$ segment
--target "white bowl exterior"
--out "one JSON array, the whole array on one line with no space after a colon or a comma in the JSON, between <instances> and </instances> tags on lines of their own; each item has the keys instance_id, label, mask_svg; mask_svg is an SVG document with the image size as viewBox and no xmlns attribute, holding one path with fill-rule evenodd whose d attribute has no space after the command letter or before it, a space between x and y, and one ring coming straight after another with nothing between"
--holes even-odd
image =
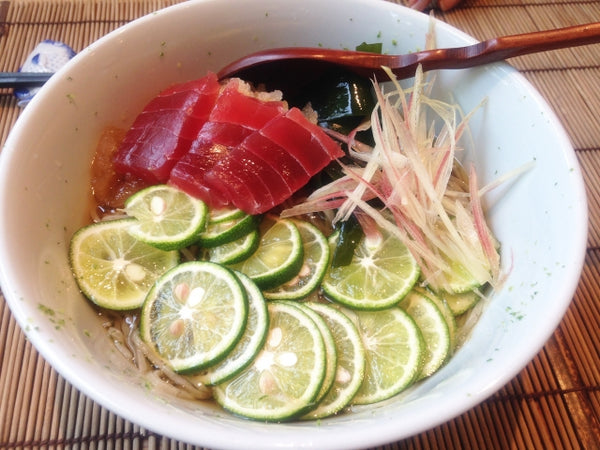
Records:
<instances>
[{"instance_id":1,"label":"white bowl exterior","mask_svg":"<svg viewBox=\"0 0 600 450\"><path fill-rule=\"evenodd\" d=\"M504 64L469 70L439 72L436 83L441 96L450 91L466 112L487 97L487 102L470 125L475 145L464 158L475 163L482 184L533 160L534 167L516 181L489 196L491 226L502 244L503 264L508 273L505 287L493 296L470 339L441 371L394 399L316 423L265 424L236 418L211 405L167 399L145 389L143 381L114 351L91 308L77 290L66 260L70 235L86 221L89 202L89 162L101 130L109 124L126 127L151 97L168 84L202 76L245 54L264 48L296 45L352 48L361 42L382 42L389 53L414 51L423 48L429 17L384 1L354 0L263 0L259 2L210 0L188 2L154 13L108 35L80 53L44 87L19 118L0 156L0 283L11 310L31 342L58 372L85 394L125 418L161 434L210 448L365 448L404 438L442 423L476 405L508 382L538 352L562 318L576 288L586 248L587 220L585 192L577 160L566 135L548 105L516 71ZM468 36L438 21L436 28L439 46L456 46L474 42Z\"/></svg>"}]
</instances>

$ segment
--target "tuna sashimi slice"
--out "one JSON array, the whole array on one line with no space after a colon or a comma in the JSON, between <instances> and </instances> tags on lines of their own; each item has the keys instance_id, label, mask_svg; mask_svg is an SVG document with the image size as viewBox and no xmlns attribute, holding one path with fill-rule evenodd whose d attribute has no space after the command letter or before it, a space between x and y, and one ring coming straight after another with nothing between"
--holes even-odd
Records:
<instances>
[{"instance_id":1,"label":"tuna sashimi slice","mask_svg":"<svg viewBox=\"0 0 600 450\"><path fill-rule=\"evenodd\" d=\"M157 183L166 182L175 163L188 152L192 142L208 118L214 106L220 87L216 75L212 73L203 78L168 88L148 103L142 112L138 115L119 148L114 160L115 168L118 172L132 174L148 182Z\"/></svg>"},{"instance_id":2,"label":"tuna sashimi slice","mask_svg":"<svg viewBox=\"0 0 600 450\"><path fill-rule=\"evenodd\" d=\"M292 108L286 113L286 117L292 120L312 133L313 138L322 148L327 153L330 160L342 157L344 153L339 144L334 141L320 126L308 120L304 114L298 108Z\"/></svg>"},{"instance_id":3,"label":"tuna sashimi slice","mask_svg":"<svg viewBox=\"0 0 600 450\"><path fill-rule=\"evenodd\" d=\"M250 135L244 140L240 146L244 151L253 153L267 164L271 166L274 170L278 171L292 193L305 185L312 175L308 173L298 161L285 149L264 136L258 132Z\"/></svg>"},{"instance_id":4,"label":"tuna sashimi slice","mask_svg":"<svg viewBox=\"0 0 600 450\"><path fill-rule=\"evenodd\" d=\"M190 152L175 165L171 173L168 183L195 197L203 200L212 207L221 207L229 204L228 194L215 187L207 185L204 179L204 174L209 170L228 153L227 147L216 145L208 145L204 147L202 152Z\"/></svg>"},{"instance_id":5,"label":"tuna sashimi slice","mask_svg":"<svg viewBox=\"0 0 600 450\"><path fill-rule=\"evenodd\" d=\"M288 151L311 176L316 174L334 159L343 156L343 151L319 126L310 122L298 108L291 108L286 114L271 121L259 132L264 136Z\"/></svg>"},{"instance_id":6,"label":"tuna sashimi slice","mask_svg":"<svg viewBox=\"0 0 600 450\"><path fill-rule=\"evenodd\" d=\"M229 202L238 208L250 214L258 214L264 204L273 204L274 200L271 195L271 191L257 171L258 167L247 166L238 160L230 157L223 159L209 171L205 174L204 181L209 188L215 188L219 191L226 192Z\"/></svg>"},{"instance_id":7,"label":"tuna sashimi slice","mask_svg":"<svg viewBox=\"0 0 600 450\"><path fill-rule=\"evenodd\" d=\"M207 186L204 180L205 173L209 170L250 134L252 130L236 125L225 123L206 122L196 140L192 144L191 150L177 162L171 171L168 183L191 195L201 199L215 208L229 203L226 195L215 188Z\"/></svg>"},{"instance_id":8,"label":"tuna sashimi slice","mask_svg":"<svg viewBox=\"0 0 600 450\"><path fill-rule=\"evenodd\" d=\"M251 152L245 150L240 146L231 153L228 158L220 161L206 174L206 180L225 179L230 171L234 170L237 177L254 193L252 201L236 195L236 190L229 189L230 199L235 206L245 211L249 211L253 214L262 214L291 196L292 191L280 173L259 157Z\"/></svg>"},{"instance_id":9,"label":"tuna sashimi slice","mask_svg":"<svg viewBox=\"0 0 600 450\"><path fill-rule=\"evenodd\" d=\"M227 82L220 92L209 118L192 144L190 150L173 167L170 174L169 183L205 201L212 206L223 206L223 196L217 187L221 184L208 183L204 178L207 171L242 143L246 137L262 127L273 118L284 114L287 110L287 103L277 100L270 99L279 97L263 95L268 101L258 98L250 94L248 85L239 79L232 79Z\"/></svg>"},{"instance_id":10,"label":"tuna sashimi slice","mask_svg":"<svg viewBox=\"0 0 600 450\"><path fill-rule=\"evenodd\" d=\"M288 109L287 103L280 100L280 95L275 93L266 93L262 94L252 92L248 84L238 78L228 80L221 92L209 119L212 122L224 122L232 124L236 124L252 130L257 130L261 128L269 121L275 117L286 113Z\"/></svg>"}]
</instances>

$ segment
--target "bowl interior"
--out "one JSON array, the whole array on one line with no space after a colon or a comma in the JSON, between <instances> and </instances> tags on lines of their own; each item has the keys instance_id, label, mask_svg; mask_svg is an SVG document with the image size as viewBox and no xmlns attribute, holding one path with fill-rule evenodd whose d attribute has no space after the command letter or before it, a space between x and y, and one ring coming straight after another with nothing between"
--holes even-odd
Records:
<instances>
[{"instance_id":1,"label":"bowl interior","mask_svg":"<svg viewBox=\"0 0 600 450\"><path fill-rule=\"evenodd\" d=\"M210 405L174 399L145 389L143 377L130 368L110 343L93 309L80 295L69 270L67 255L70 236L89 218L89 163L101 130L108 125L127 127L149 98L169 84L202 76L247 53L265 48L297 45L351 48L362 42L383 42L385 52L409 52L423 48L429 17L385 1L351 0L263 0L259 2L209 0L183 3L143 18L103 38L80 53L46 85L21 115L2 151L0 161L0 281L11 310L33 344L63 376L90 397L120 415L158 433L203 446L222 448L275 448L283 445L326 448L366 447L401 439L439 424L472 407L505 384L535 355L558 324L573 294L579 276L586 243L586 199L578 163L566 135L548 105L516 71L503 63L476 69L438 72L435 91L444 100L451 94L466 112L488 99L471 123L472 140L463 159L476 165L482 185L533 160L534 165L525 175L493 192L487 197L491 227L502 244L503 264L507 277L504 287L492 296L471 336L441 371L391 400L316 423L264 424L233 417ZM438 46L456 46L475 42L459 31L438 21L436 28Z\"/></svg>"}]
</instances>

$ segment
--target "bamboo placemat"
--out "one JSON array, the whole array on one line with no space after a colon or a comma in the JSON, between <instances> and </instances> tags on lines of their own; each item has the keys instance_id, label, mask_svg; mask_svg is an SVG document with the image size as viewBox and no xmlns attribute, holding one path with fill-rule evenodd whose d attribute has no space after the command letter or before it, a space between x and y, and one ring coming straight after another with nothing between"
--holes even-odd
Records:
<instances>
[{"instance_id":1,"label":"bamboo placemat","mask_svg":"<svg viewBox=\"0 0 600 450\"><path fill-rule=\"evenodd\" d=\"M563 321L541 351L523 371L496 394L475 408L453 420L412 438L385 446L379 449L451 449L490 448L505 449L600 448L600 111L600 44L511 59L511 63L538 88L562 121L576 150L584 175L588 193L590 218L587 254L581 281ZM50 367L27 342L0 295L0 449L25 448L160 448L181 449L194 447L155 434L116 416L78 392ZM97 38L139 16L178 2L174 0L0 0L0 70L15 71L29 52L41 39L49 38L66 42L78 51ZM600 3L596 0L465 0L459 8L446 13L436 12L436 16L480 39L503 35L585 23L600 20ZM20 112L12 93L0 89L0 149Z\"/></svg>"}]
</instances>

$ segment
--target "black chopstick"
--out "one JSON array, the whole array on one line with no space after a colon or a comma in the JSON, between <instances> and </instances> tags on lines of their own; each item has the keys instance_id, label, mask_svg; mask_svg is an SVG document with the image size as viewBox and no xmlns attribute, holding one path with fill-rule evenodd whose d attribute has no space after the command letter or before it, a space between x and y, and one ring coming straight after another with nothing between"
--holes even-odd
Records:
<instances>
[{"instance_id":1,"label":"black chopstick","mask_svg":"<svg viewBox=\"0 0 600 450\"><path fill-rule=\"evenodd\" d=\"M13 88L34 87L41 86L54 74L50 73L40 73L18 72L0 72L0 88Z\"/></svg>"}]
</instances>

